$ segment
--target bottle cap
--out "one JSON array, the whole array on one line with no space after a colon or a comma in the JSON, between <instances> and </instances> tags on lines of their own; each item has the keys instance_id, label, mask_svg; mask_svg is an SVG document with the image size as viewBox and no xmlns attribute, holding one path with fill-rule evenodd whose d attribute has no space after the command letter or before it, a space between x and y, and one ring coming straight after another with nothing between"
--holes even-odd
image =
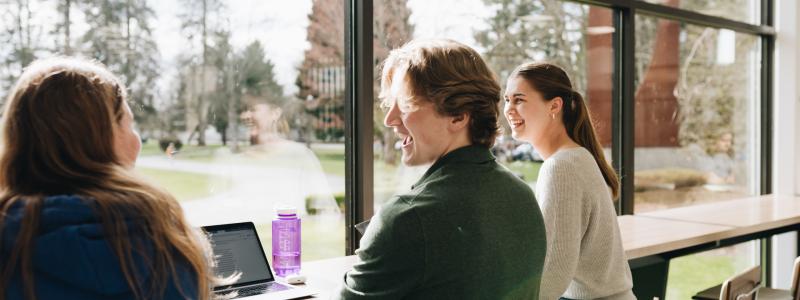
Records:
<instances>
[{"instance_id":1,"label":"bottle cap","mask_svg":"<svg viewBox=\"0 0 800 300\"><path fill-rule=\"evenodd\" d=\"M296 208L291 206L279 206L275 208L276 213L279 215L296 215Z\"/></svg>"}]
</instances>

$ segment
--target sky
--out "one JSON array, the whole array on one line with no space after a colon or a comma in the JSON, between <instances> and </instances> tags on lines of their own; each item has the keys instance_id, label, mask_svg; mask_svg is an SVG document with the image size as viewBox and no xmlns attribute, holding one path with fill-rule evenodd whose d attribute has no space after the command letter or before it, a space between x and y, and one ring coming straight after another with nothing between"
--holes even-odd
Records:
<instances>
[{"instance_id":1,"label":"sky","mask_svg":"<svg viewBox=\"0 0 800 300\"><path fill-rule=\"evenodd\" d=\"M232 33L232 43L238 50L255 40L259 40L265 48L266 56L274 63L277 80L283 86L286 95L292 95L298 91L294 84L297 74L297 68L302 62L304 51L311 46L306 40L306 29L309 23L308 16L311 12L312 0L223 0L225 7L222 14ZM473 38L473 31L486 25L481 21L491 13L480 0L409 0L408 5L412 12L409 20L415 27L415 38L451 38L477 48ZM185 51L188 41L181 29L179 15L184 8L180 0L148 0L157 16L150 23L153 29L153 36L158 45L162 70L158 90L160 95L165 98L172 93L178 68L176 57ZM31 1L36 21L44 27L37 35L41 44L51 49L55 43L47 33L61 17L55 11L55 1ZM82 15L74 7L71 17L74 21L72 29L73 42L89 28ZM9 25L0 23L0 28Z\"/></svg>"},{"instance_id":2,"label":"sky","mask_svg":"<svg viewBox=\"0 0 800 300\"><path fill-rule=\"evenodd\" d=\"M259 40L265 48L266 55L275 65L276 77L288 96L297 92L294 82L297 76L297 68L302 62L304 51L311 46L306 40L306 29L309 23L308 16L311 12L312 0L225 0L226 8L223 14L228 16L229 25L233 33L232 42L234 46L240 49L255 40ZM473 45L472 30L483 22L474 22L479 16L476 12L487 12L480 0L442 0L438 1L410 0L408 4L412 12L410 21L416 28L415 37L448 37ZM185 50L186 38L181 32L180 21L177 16L181 9L181 4L175 0L151 2L157 14L154 36L161 52L163 65L170 70L176 70L175 57ZM166 76L168 81L175 76Z\"/></svg>"}]
</instances>

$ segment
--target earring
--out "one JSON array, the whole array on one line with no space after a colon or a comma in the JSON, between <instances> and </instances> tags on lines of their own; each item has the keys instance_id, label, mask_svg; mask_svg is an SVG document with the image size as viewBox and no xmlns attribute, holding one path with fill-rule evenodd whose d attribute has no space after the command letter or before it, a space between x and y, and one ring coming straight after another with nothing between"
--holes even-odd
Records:
<instances>
[{"instance_id":1,"label":"earring","mask_svg":"<svg viewBox=\"0 0 800 300\"><path fill-rule=\"evenodd\" d=\"M555 119L555 114L551 114L551 119L555 120L553 119Z\"/></svg>"}]
</instances>

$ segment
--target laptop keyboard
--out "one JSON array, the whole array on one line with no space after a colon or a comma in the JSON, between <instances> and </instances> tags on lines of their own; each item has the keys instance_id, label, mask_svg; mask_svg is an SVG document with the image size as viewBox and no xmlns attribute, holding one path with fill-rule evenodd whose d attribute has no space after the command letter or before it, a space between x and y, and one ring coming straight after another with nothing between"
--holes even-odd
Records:
<instances>
[{"instance_id":1,"label":"laptop keyboard","mask_svg":"<svg viewBox=\"0 0 800 300\"><path fill-rule=\"evenodd\" d=\"M269 292L274 292L286 290L289 290L290 288L282 284L274 282L270 282L265 284L247 287L242 288L238 290L238 294L236 298L249 296L261 294Z\"/></svg>"}]
</instances>

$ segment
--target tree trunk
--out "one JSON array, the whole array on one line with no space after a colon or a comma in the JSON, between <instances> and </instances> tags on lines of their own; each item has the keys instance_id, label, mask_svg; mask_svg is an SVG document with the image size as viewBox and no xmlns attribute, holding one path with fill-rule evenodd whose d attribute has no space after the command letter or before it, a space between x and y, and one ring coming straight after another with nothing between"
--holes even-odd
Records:
<instances>
[{"instance_id":1,"label":"tree trunk","mask_svg":"<svg viewBox=\"0 0 800 300\"><path fill-rule=\"evenodd\" d=\"M206 139L205 134L207 127L207 116L204 116L202 112L207 112L201 104L201 116L198 121L199 121L199 123L197 127L198 129L198 135L197 139L198 143L198 146L206 146ZM202 104L202 102L204 97L200 95L200 100Z\"/></svg>"},{"instance_id":2,"label":"tree trunk","mask_svg":"<svg viewBox=\"0 0 800 300\"><path fill-rule=\"evenodd\" d=\"M221 131L221 135L222 145L225 146L227 145L227 130L229 127L230 126L225 126Z\"/></svg>"},{"instance_id":3,"label":"tree trunk","mask_svg":"<svg viewBox=\"0 0 800 300\"><path fill-rule=\"evenodd\" d=\"M238 120L237 107L238 99L235 94L235 79L233 67L226 66L228 70L227 69L226 75L228 78L227 82L226 91L228 95L228 108L227 106L228 114L228 126L226 132L230 130L230 136L232 143L231 147L231 151L235 153L239 151L238 138Z\"/></svg>"},{"instance_id":4,"label":"tree trunk","mask_svg":"<svg viewBox=\"0 0 800 300\"><path fill-rule=\"evenodd\" d=\"M71 40L70 35L70 31L71 23L70 16L71 6L72 0L65 0L64 15L64 55L71 55L72 53L70 43Z\"/></svg>"},{"instance_id":5,"label":"tree trunk","mask_svg":"<svg viewBox=\"0 0 800 300\"><path fill-rule=\"evenodd\" d=\"M206 146L205 131L208 125L207 122L207 112L205 103L206 99L205 94L207 90L204 85L200 95L198 98L198 104L200 108L200 114L198 120L199 121L198 128L199 129L198 136L198 146ZM202 49L203 47L202 60L201 77L205 85L206 77L207 49L207 15L208 11L207 6L207 0L203 0L202 3L203 8L201 25L202 27Z\"/></svg>"}]
</instances>

